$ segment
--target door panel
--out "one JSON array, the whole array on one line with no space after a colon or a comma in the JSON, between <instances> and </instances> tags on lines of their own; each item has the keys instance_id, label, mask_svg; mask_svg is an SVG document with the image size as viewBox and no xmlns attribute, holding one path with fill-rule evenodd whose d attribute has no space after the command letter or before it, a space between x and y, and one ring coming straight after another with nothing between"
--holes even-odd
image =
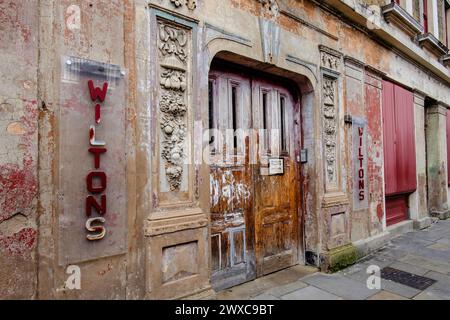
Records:
<instances>
[{"instance_id":1,"label":"door panel","mask_svg":"<svg viewBox=\"0 0 450 320\"><path fill-rule=\"evenodd\" d=\"M210 75L212 83L210 90L210 98L213 104L210 108L210 112L215 118L211 121L219 131L212 140L213 150L210 160L210 201L211 223L211 251L212 285L217 290L226 288L255 278L253 247L253 240L252 228L247 227L253 221L252 205L252 184L251 171L245 156L246 152L246 143L242 137L235 138L226 130L248 128L250 119L250 84L249 80L234 74L223 73L217 74L213 72Z\"/></svg>"},{"instance_id":2,"label":"door panel","mask_svg":"<svg viewBox=\"0 0 450 320\"><path fill-rule=\"evenodd\" d=\"M255 221L257 276L263 275L291 266L297 262L297 253L298 241L297 237L298 185L295 156L294 121L298 115L294 111L292 98L288 92L282 88L266 82L255 82L253 87L254 95L261 95L269 86L271 95L270 105L263 108L263 99L257 99L260 105L254 107L253 119L258 119L255 123L263 125L264 116L270 117L270 130L267 154L262 153L254 171L254 181L255 199L254 203ZM277 175L268 175L268 162L270 158L283 158L283 174ZM268 112L265 116L263 111Z\"/></svg>"},{"instance_id":3,"label":"door panel","mask_svg":"<svg viewBox=\"0 0 450 320\"><path fill-rule=\"evenodd\" d=\"M271 131L266 140L267 146L267 154L262 153L253 173L255 199L254 203L257 275L264 275L291 266L297 262L298 238L298 226L297 212L300 204L298 194L297 164L295 158L294 122L299 116L294 110L292 97L287 90L274 84L261 81L254 81L252 89L254 97L259 95L259 99L254 99L254 111L253 115L254 123L261 126L257 129L265 129L264 121ZM275 175L269 175L268 163L270 158L283 159L283 174ZM262 96L266 93L270 93L269 103L264 106L264 100ZM264 117L271 120L266 122Z\"/></svg>"},{"instance_id":4,"label":"door panel","mask_svg":"<svg viewBox=\"0 0 450 320\"><path fill-rule=\"evenodd\" d=\"M215 289L222 289L296 264L298 260L299 230L298 211L301 205L299 199L299 169L294 157L299 147L299 128L293 125L300 122L298 111L294 111L293 98L287 90L273 83L230 72L210 71L210 103L210 113L214 118L208 122L223 133L223 138L215 137L212 143L215 151L211 157L210 171L211 233L211 252L212 284ZM257 132L254 144L250 146L249 139L245 139L239 135L235 138L224 133L228 129L253 129ZM270 158L283 159L283 174L269 175L269 162Z\"/></svg>"}]
</instances>

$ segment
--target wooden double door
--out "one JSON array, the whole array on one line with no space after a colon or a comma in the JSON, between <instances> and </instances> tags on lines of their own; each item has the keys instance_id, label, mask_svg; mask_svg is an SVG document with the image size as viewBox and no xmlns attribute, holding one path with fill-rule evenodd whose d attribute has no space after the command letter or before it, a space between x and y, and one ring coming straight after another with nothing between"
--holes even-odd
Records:
<instances>
[{"instance_id":1,"label":"wooden double door","mask_svg":"<svg viewBox=\"0 0 450 320\"><path fill-rule=\"evenodd\" d=\"M299 107L290 91L275 81L269 81L261 77L249 76L243 73L215 70L211 70L209 82L210 171L211 251L211 277L212 285L217 291L293 265L298 263L300 219L301 199L299 189L299 175L300 125Z\"/></svg>"}]
</instances>

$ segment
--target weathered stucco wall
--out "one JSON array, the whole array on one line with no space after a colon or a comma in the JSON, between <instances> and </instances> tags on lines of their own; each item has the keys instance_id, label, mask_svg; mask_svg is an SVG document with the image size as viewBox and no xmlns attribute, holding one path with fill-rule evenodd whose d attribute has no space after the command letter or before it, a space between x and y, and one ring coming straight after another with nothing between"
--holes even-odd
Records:
<instances>
[{"instance_id":1,"label":"weathered stucco wall","mask_svg":"<svg viewBox=\"0 0 450 320\"><path fill-rule=\"evenodd\" d=\"M7 62L0 65L0 145L0 298L83 298L112 299L169 298L208 289L209 265L209 167L201 162L201 134L193 129L194 120L208 125L208 75L210 62L217 56L260 70L289 78L298 84L301 95L303 146L308 149L309 160L302 168L303 215L306 262L318 264L328 259L331 251L385 232L382 129L381 112L381 77L389 78L438 101L450 102L450 91L447 82L371 38L364 32L308 1L284 0L279 2L250 0L191 0L180 6L169 0L36 1L4 1L0 3L0 60ZM69 290L66 285L68 265L59 265L59 215L60 147L65 142L60 140L61 74L61 57L69 55L119 65L125 70L126 96L123 102L126 108L126 194L127 238L126 253L78 263L81 270L81 290ZM165 167L158 155L161 140L158 119L158 105L160 97L159 68L163 59L158 55L159 21L168 22L171 27L185 29L189 36L186 43L188 87L182 94L187 106L187 140L191 142L190 163L184 170L183 193L172 192L164 174ZM352 127L344 119L345 114L362 119L366 126L367 184L367 205L353 211L355 157L352 139ZM327 180L323 122L324 78L332 80L338 146L334 150L337 180L330 184ZM426 215L425 164L420 162L417 198L418 218ZM416 125L423 129L425 113L420 107L416 112ZM419 143L424 143L425 136L417 134ZM184 274L199 275L195 279L189 276L183 279ZM368 5L383 1L363 1ZM278 33L279 41L271 39Z\"/></svg>"},{"instance_id":2,"label":"weathered stucco wall","mask_svg":"<svg viewBox=\"0 0 450 320\"><path fill-rule=\"evenodd\" d=\"M31 299L36 296L37 260L36 246L37 242L38 172L37 168L38 162L38 104L37 100L38 52L38 17L36 13L38 9L38 1L1 1L0 7L0 72L0 225L0 297Z\"/></svg>"},{"instance_id":3,"label":"weathered stucco wall","mask_svg":"<svg viewBox=\"0 0 450 320\"><path fill-rule=\"evenodd\" d=\"M82 298L123 299L127 297L127 284L133 288L128 292L131 298L139 297L139 291L133 290L134 283L143 281L138 272L133 272L138 256L139 246L135 245L138 240L136 229L143 225L136 221L133 196L127 202L128 210L117 214L127 215L129 226L127 254L122 254L100 259L76 263L81 272L81 290L67 290L66 281L70 274L66 274L67 265L60 265L58 256L60 241L58 232L59 220L58 196L59 176L65 172L60 170L61 163L58 162L58 153L63 142L59 140L59 131L60 104L64 93L60 91L61 73L61 56L74 56L118 65L126 69L134 63L134 54L125 58L125 50L134 53L134 36L133 32L134 6L131 1L43 1L40 10L40 83L42 106L40 124L40 157L41 161L40 172L40 190L39 283L39 298ZM131 66L131 72L126 71L126 100L120 102L126 106L127 113L126 134L128 179L124 182L130 195L134 193L134 159L134 140L132 108L134 93L134 70Z\"/></svg>"}]
</instances>

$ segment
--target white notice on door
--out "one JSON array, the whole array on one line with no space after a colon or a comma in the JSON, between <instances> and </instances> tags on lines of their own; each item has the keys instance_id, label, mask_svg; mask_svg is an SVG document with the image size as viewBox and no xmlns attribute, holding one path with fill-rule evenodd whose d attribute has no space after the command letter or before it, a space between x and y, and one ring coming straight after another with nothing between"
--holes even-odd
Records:
<instances>
[{"instance_id":1,"label":"white notice on door","mask_svg":"<svg viewBox=\"0 0 450 320\"><path fill-rule=\"evenodd\" d=\"M284 173L284 162L282 158L271 158L273 159L269 159L269 175L273 175L282 174Z\"/></svg>"}]
</instances>

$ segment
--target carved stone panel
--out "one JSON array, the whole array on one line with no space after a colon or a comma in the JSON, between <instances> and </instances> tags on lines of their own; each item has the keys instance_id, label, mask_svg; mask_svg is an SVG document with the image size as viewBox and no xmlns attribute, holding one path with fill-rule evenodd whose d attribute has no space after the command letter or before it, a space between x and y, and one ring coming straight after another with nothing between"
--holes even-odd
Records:
<instances>
[{"instance_id":1,"label":"carved stone panel","mask_svg":"<svg viewBox=\"0 0 450 320\"><path fill-rule=\"evenodd\" d=\"M164 168L165 177L170 191L179 191L182 183L186 153L187 121L187 109L188 111L186 89L188 85L186 73L188 72L188 49L187 45L189 37L189 31L163 21L158 21L158 27L159 31L158 44L160 67L159 74L160 94L158 116L160 129L160 150Z\"/></svg>"},{"instance_id":2,"label":"carved stone panel","mask_svg":"<svg viewBox=\"0 0 450 320\"><path fill-rule=\"evenodd\" d=\"M322 111L323 117L323 142L324 146L326 182L327 184L335 186L337 185L337 143L338 121L338 117L336 105L336 79L330 78L325 76L323 79L323 85L322 89L323 101Z\"/></svg>"},{"instance_id":3,"label":"carved stone panel","mask_svg":"<svg viewBox=\"0 0 450 320\"><path fill-rule=\"evenodd\" d=\"M339 70L341 63L342 54L339 52L333 49L321 45L319 46L320 54L320 63L322 68L327 69L334 72L339 72Z\"/></svg>"},{"instance_id":4,"label":"carved stone panel","mask_svg":"<svg viewBox=\"0 0 450 320\"><path fill-rule=\"evenodd\" d=\"M325 182L325 193L342 191L340 187L340 174L339 170L340 156L339 143L340 135L339 96L338 92L339 82L339 73L342 55L338 51L321 45L319 46L320 56L320 63L322 71L322 121L322 129L324 160Z\"/></svg>"}]
</instances>

